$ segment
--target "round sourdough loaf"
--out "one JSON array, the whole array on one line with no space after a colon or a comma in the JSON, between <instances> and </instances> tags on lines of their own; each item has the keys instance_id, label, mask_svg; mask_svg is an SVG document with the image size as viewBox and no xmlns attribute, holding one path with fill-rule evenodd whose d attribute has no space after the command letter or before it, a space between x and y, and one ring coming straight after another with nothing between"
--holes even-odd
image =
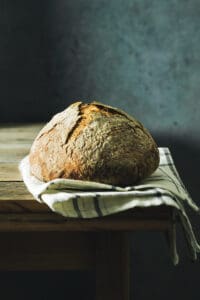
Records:
<instances>
[{"instance_id":1,"label":"round sourdough loaf","mask_svg":"<svg viewBox=\"0 0 200 300\"><path fill-rule=\"evenodd\" d=\"M34 176L43 181L48 181L57 178L63 178L93 181L122 186L131 185L143 179L155 171L159 163L159 152L156 144L149 132L144 128L142 124L121 110L96 102L85 104L81 102L76 102L62 112L55 115L51 120L39 133L32 145L29 156L31 172Z\"/></svg>"}]
</instances>

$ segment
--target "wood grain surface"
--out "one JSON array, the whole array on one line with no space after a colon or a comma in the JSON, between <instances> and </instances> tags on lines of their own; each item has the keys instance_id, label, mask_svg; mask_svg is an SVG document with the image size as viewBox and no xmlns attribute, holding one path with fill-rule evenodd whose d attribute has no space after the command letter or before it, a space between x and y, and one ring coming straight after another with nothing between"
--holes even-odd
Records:
<instances>
[{"instance_id":1,"label":"wood grain surface","mask_svg":"<svg viewBox=\"0 0 200 300\"><path fill-rule=\"evenodd\" d=\"M49 231L53 230L58 231L90 231L109 230L113 231L120 230L132 230L147 229L166 230L170 225L171 210L167 207L145 208L146 209L138 208L127 212L123 212L115 215L96 219L79 220L70 218L67 219L54 213L48 208L46 204L37 202L25 187L18 169L18 164L23 157L28 154L33 140L43 126L43 124L7 124L0 126L0 223L1 221L0 231Z\"/></svg>"}]
</instances>

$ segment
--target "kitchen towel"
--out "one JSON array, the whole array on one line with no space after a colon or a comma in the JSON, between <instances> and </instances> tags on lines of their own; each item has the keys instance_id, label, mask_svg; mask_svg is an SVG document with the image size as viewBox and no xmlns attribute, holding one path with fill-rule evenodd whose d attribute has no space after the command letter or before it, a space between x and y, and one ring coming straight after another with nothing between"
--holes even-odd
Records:
<instances>
[{"instance_id":1,"label":"kitchen towel","mask_svg":"<svg viewBox=\"0 0 200 300\"><path fill-rule=\"evenodd\" d=\"M55 179L48 182L43 182L34 177L30 172L29 158L27 156L21 161L19 166L25 185L37 201L46 203L52 211L56 212L66 217L75 218L92 218L101 217L120 212L137 207L148 207L153 206L166 205L174 208L174 223L177 215L183 228L191 257L194 261L197 257L197 252L200 252L200 246L195 237L189 218L187 214L185 205L189 205L193 210L199 213L200 209L191 198L184 185L178 173L170 152L168 148L159 148L160 158L160 163L158 168L152 175L135 185L124 187L120 187L94 182L66 179ZM175 233L171 235L170 241L171 257L175 265L179 260L176 248Z\"/></svg>"}]
</instances>

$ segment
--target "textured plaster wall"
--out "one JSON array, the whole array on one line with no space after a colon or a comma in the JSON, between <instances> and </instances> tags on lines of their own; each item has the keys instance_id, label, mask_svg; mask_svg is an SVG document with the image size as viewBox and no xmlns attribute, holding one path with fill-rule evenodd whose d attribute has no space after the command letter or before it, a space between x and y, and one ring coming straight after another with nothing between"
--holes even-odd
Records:
<instances>
[{"instance_id":1,"label":"textured plaster wall","mask_svg":"<svg viewBox=\"0 0 200 300\"><path fill-rule=\"evenodd\" d=\"M185 183L195 200L199 201L200 133L200 17L200 0L108 0L80 0L6 1L0 0L0 122L10 122L47 121L53 114L63 109L74 101L81 99L85 101L97 100L122 108L143 122L155 137L160 146L170 146L178 168ZM199 261L195 265L188 262L182 238L178 237L182 260L180 266L173 268L170 263L166 246L160 234L133 234L132 264L133 278L133 299L194 299L198 291ZM199 218L193 216L194 226L197 233L199 230ZM63 284L59 299L64 299L67 289ZM15 288L20 293L20 284L16 284ZM45 286L45 275L42 279Z\"/></svg>"},{"instance_id":2,"label":"textured plaster wall","mask_svg":"<svg viewBox=\"0 0 200 300\"><path fill-rule=\"evenodd\" d=\"M200 78L199 38L200 34L200 5L198 1L135 1L131 0L91 1L82 1L67 2L64 7L62 2L62 11L58 9L54 16L56 22L52 23L51 41L54 46L52 53L52 68L55 73L52 77L58 79L56 90L63 106L65 105L65 100L70 101L77 98L88 99L95 99L119 106L128 111L144 122L147 127L154 130L165 131L171 130L182 131L192 131L199 126L199 108Z\"/></svg>"},{"instance_id":3,"label":"textured plaster wall","mask_svg":"<svg viewBox=\"0 0 200 300\"><path fill-rule=\"evenodd\" d=\"M106 0L42 1L21 1L20 5L15 1L4 1L0 0L1 17L0 38L1 45L0 50L1 94L2 107L0 115L2 119L31 120L47 119L53 114L77 99L82 99L86 101L94 99L121 107L137 117L150 129L154 131L163 131L174 130L178 132L194 132L198 135L200 113L199 109L200 79L200 4L198 0L155 0L151 1L139 0ZM11 109L10 115L4 113ZM10 106L16 101L18 105Z\"/></svg>"}]
</instances>

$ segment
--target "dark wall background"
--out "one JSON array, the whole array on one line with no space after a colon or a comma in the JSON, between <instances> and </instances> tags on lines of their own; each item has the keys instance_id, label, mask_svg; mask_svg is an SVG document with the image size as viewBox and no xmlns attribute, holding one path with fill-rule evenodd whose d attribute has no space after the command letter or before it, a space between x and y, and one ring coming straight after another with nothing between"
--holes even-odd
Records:
<instances>
[{"instance_id":1,"label":"dark wall background","mask_svg":"<svg viewBox=\"0 0 200 300\"><path fill-rule=\"evenodd\" d=\"M46 121L55 113L62 110L71 103L79 99L86 101L96 100L122 108L140 120L152 133L160 146L169 146L172 152L178 169L194 200L199 201L200 133L200 99L200 2L196 0L154 0L150 1L140 0L71 0L11 1L0 0L0 122L21 122ZM133 299L175 299L180 297L184 300L189 298L193 299L198 292L198 281L200 270L199 260L195 265L187 260L187 252L181 235L178 236L179 250L181 257L180 265L176 267L172 266L168 256L168 251L160 233L134 233L133 238L132 258L133 281ZM48 286L48 275L28 273L12 277L15 283L16 295L22 289L20 276L30 282L42 278L44 289ZM67 283L72 276L68 273L54 273L50 275L67 282L63 285L58 299L62 299L68 290ZM199 238L199 217L190 214L193 224ZM89 284L90 280L77 274L80 286L83 281ZM41 299L49 299L53 294L52 289L47 298L41 295ZM27 293L33 287L27 283ZM89 293L85 299L89 300ZM6 281L2 286L6 287ZM80 288L80 293L84 293Z\"/></svg>"}]
</instances>

